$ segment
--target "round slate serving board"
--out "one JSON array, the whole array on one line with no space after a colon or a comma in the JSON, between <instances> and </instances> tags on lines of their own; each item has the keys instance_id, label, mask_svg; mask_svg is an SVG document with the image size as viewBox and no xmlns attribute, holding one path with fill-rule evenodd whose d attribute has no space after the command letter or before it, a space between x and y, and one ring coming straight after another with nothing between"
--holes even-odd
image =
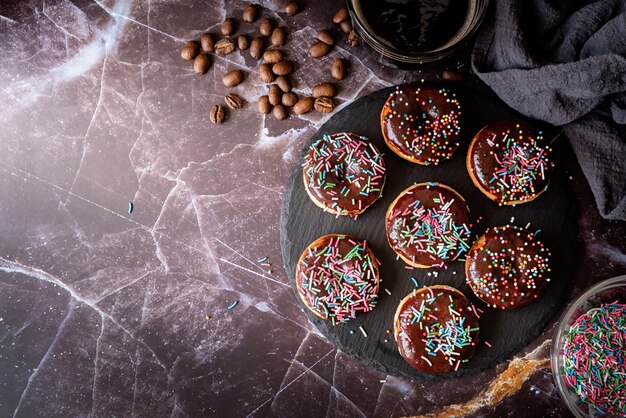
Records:
<instances>
[{"instance_id":1,"label":"round slate serving board","mask_svg":"<svg viewBox=\"0 0 626 418\"><path fill-rule=\"evenodd\" d=\"M301 252L319 236L331 233L345 233L367 241L381 263L381 285L378 304L372 311L337 326L316 317L304 306L298 296L294 295L313 324L341 350L388 374L420 379L442 379L478 372L502 362L521 350L537 336L559 308L573 272L577 255L577 226L574 197L563 170L558 167L558 148L557 153L557 167L548 190L532 202L514 207L500 207L485 196L474 186L466 170L465 157L472 136L488 122L509 118L522 117L489 92L475 86L452 86L462 104L462 143L452 158L438 166L422 166L410 163L396 156L385 144L380 131L379 113L392 88L381 90L360 99L340 111L324 124L305 146L303 155L313 141L325 134L346 131L368 137L384 155L387 171L387 178L382 197L356 220L326 213L312 203L306 193L302 178L302 156L294 167L285 191L281 217L281 248L285 267L295 293L295 268ZM446 268L408 269L387 244L384 219L388 206L399 193L414 182L438 182L451 186L461 194L468 203L474 223L472 232L475 237L482 234L488 227L513 223L533 231L541 229L537 237L551 249L553 256L552 279L539 299L527 307L509 311L491 309L473 295L465 280L463 260L449 263ZM393 318L398 303L415 287L410 277L415 277L420 286L439 284L451 285L459 289L484 311L480 319L480 343L474 356L455 373L439 376L419 372L408 365L400 356L393 338ZM555 134L554 128L545 127L546 137ZM360 332L359 325L368 333L367 338ZM488 341L493 347L485 346L484 341Z\"/></svg>"}]
</instances>

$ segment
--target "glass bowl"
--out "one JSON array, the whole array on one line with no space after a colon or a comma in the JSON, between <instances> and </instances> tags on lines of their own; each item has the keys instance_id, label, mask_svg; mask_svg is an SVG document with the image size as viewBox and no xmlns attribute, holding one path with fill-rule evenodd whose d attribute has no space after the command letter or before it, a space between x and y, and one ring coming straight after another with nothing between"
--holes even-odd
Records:
<instances>
[{"instance_id":1,"label":"glass bowl","mask_svg":"<svg viewBox=\"0 0 626 418\"><path fill-rule=\"evenodd\" d=\"M590 288L575 300L564 313L558 322L551 349L551 362L552 372L561 397L572 413L579 418L594 417L608 417L609 415L603 414L599 410L584 403L567 382L565 376L563 349L565 341L565 335L576 320L591 309L599 307L603 304L609 304L616 301L621 304L626 304L626 275L599 282ZM618 415L619 416L626 417L626 415Z\"/></svg>"},{"instance_id":2,"label":"glass bowl","mask_svg":"<svg viewBox=\"0 0 626 418\"><path fill-rule=\"evenodd\" d=\"M450 54L463 44L474 35L482 22L488 7L488 0L451 0L448 7L458 7L461 3L464 8L456 15L449 14L450 8L437 11L427 10L420 14L422 22L418 25L416 21L410 21L403 12L389 13L387 9L383 10L387 4L405 4L406 2L389 2L382 0L347 0L348 7L355 30L368 45L388 59L397 63L414 64L420 64L438 60ZM436 32L428 32L442 36L438 43L427 46L410 41L397 29L404 24L409 25L409 32L412 36L419 31L422 35L431 29ZM439 28L449 27L434 19L446 13L457 23L453 27L452 32L441 33ZM431 7L437 7L439 3L423 2L420 6L432 3ZM382 20L381 16L385 16L385 24L375 21ZM378 25L378 30L373 28Z\"/></svg>"}]
</instances>

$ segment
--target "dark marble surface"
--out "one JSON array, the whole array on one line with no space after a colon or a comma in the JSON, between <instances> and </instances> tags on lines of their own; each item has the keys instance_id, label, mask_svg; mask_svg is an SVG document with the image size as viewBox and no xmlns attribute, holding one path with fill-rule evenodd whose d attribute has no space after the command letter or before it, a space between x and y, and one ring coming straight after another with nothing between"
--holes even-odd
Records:
<instances>
[{"instance_id":1,"label":"dark marble surface","mask_svg":"<svg viewBox=\"0 0 626 418\"><path fill-rule=\"evenodd\" d=\"M307 321L291 291L280 261L278 221L283 187L301 146L328 117L315 113L281 122L258 115L254 101L266 89L252 70L242 85L232 89L250 102L244 109L231 112L224 125L210 125L207 110L228 91L220 82L224 70L257 66L247 53L215 58L209 74L198 77L178 55L183 42L208 30L216 33L224 16L240 16L241 3L209 1L32 1L0 3L0 394L0 416L36 417L99 416L401 416L405 415L562 416L567 413L557 394L546 360L553 327L516 358L482 374L453 381L425 384L383 375L364 366L332 347ZM310 86L329 78L327 68L334 57L350 58L350 75L341 85L339 100L342 104L382 87L432 74L428 70L409 72L385 68L366 47L349 47L343 37L330 56L318 62L305 55L316 30L329 27L338 1L302 1L305 10L290 19L279 13L283 2L264 2L267 14L289 29L288 56L298 63L295 91L307 94ZM625 224L601 220L575 161L567 166L578 194L582 246L581 265L569 295L570 299L592 283L626 271ZM256 263L262 256L269 256L272 272ZM256 33L258 25L240 25L240 33ZM128 201L134 201L134 212L128 214Z\"/></svg>"}]
</instances>

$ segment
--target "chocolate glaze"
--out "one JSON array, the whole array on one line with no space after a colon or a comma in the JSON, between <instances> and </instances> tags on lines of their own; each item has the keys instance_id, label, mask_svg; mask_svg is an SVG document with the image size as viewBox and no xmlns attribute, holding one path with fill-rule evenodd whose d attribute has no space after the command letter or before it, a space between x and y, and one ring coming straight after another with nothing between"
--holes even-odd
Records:
<instances>
[{"instance_id":1,"label":"chocolate glaze","mask_svg":"<svg viewBox=\"0 0 626 418\"><path fill-rule=\"evenodd\" d=\"M450 158L459 145L460 120L461 107L453 92L447 89L425 85L421 83L414 83L397 87L395 91L391 93L384 106L381 113L381 126L383 135L389 147L399 156L410 161L422 164L437 164L446 159Z\"/></svg>"},{"instance_id":2,"label":"chocolate glaze","mask_svg":"<svg viewBox=\"0 0 626 418\"><path fill-rule=\"evenodd\" d=\"M350 133L341 133L326 136L312 144L304 160L303 179L308 194L317 205L330 212L343 215L353 215L361 213L376 201L382 194L385 178L385 166L381 155L375 146L366 138ZM332 183L334 187L324 187ZM323 170L324 178L320 176Z\"/></svg>"},{"instance_id":3,"label":"chocolate glaze","mask_svg":"<svg viewBox=\"0 0 626 418\"><path fill-rule=\"evenodd\" d=\"M336 234L330 234L318 238L305 249L299 259L296 270L296 284L299 295L306 306L318 317L330 320L334 323L344 322L362 312L370 311L375 306L379 287L379 263L370 248L362 241L348 235ZM347 259L346 256L355 252L355 247L359 247L358 256ZM328 286L338 291L333 296L329 298ZM361 273L355 275L353 268ZM329 247L331 251L321 252ZM368 285L362 286L363 282ZM340 291L345 288L345 292Z\"/></svg>"},{"instance_id":4,"label":"chocolate glaze","mask_svg":"<svg viewBox=\"0 0 626 418\"><path fill-rule=\"evenodd\" d=\"M441 265L445 262L454 260L469 247L468 241L470 237L469 223L470 219L469 209L463 198L455 191L447 186L434 183L421 183L405 189L389 207L386 217L386 228L388 241L393 250L403 258L407 263L420 267L428 267ZM423 207L427 212L441 211L447 202L452 202L447 209L449 213L449 222L443 224L449 228L439 229L428 243L421 242L429 237L426 233L417 238L421 241L402 245L407 239L403 232L408 225L410 230L420 230L422 223L426 223L425 230L436 229L441 223L420 222L419 218L410 219L414 216L413 211L418 200L420 202L419 207ZM443 237L454 237L455 235L449 227L452 223L457 229L456 236L462 238L453 245L445 244ZM445 245L447 250L441 253L436 250L441 243ZM443 204L432 200L443 198Z\"/></svg>"},{"instance_id":5,"label":"chocolate glaze","mask_svg":"<svg viewBox=\"0 0 626 418\"><path fill-rule=\"evenodd\" d=\"M433 286L420 289L408 295L400 304L396 312L394 323L394 333L400 354L410 365L418 370L435 374L449 373L460 367L464 359L469 359L474 353L479 340L478 320L471 306L471 302L457 289L447 286ZM439 349L434 356L432 346L428 348L425 341L428 337L426 333L426 328L432 332L439 328L438 324L446 324L449 320L459 324L460 318L464 318L462 327L469 335L468 342L461 347L454 347L454 352L458 355L451 355ZM428 307L431 311L423 310L422 306ZM418 320L413 319L418 313Z\"/></svg>"},{"instance_id":6,"label":"chocolate glaze","mask_svg":"<svg viewBox=\"0 0 626 418\"><path fill-rule=\"evenodd\" d=\"M508 225L487 230L485 234L476 241L466 256L466 275L468 283L476 295L491 307L505 309L513 309L525 306L534 301L540 294L548 283L551 272L549 263L550 251L529 232L516 226Z\"/></svg>"},{"instance_id":7,"label":"chocolate glaze","mask_svg":"<svg viewBox=\"0 0 626 418\"><path fill-rule=\"evenodd\" d=\"M489 124L476 134L469 148L467 160L468 170L474 182L486 194L495 201L504 204L521 203L533 200L547 188L554 165L550 158L552 150L548 145L541 132L537 128L526 122L517 120L506 120ZM543 165L543 175L538 164L531 164L530 168L526 168L516 173L516 182L521 178L529 179L512 188L509 174L504 177L505 182L509 187L504 186L497 180L503 178L494 174L498 172L502 173L504 159L513 145L519 150L524 160L539 162ZM514 157L513 161L519 162L522 158ZM531 180L531 176L537 177Z\"/></svg>"}]
</instances>

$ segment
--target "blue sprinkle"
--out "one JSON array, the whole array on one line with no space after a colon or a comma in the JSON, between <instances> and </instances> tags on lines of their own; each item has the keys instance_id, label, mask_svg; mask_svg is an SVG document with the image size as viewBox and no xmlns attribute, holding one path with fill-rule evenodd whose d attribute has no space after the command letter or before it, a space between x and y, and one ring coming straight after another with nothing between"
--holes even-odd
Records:
<instances>
[{"instance_id":1,"label":"blue sprinkle","mask_svg":"<svg viewBox=\"0 0 626 418\"><path fill-rule=\"evenodd\" d=\"M239 301L236 301L234 302L226 308L229 310L232 309L238 305Z\"/></svg>"},{"instance_id":2,"label":"blue sprinkle","mask_svg":"<svg viewBox=\"0 0 626 418\"><path fill-rule=\"evenodd\" d=\"M419 286L419 282L416 279L415 277L411 277L411 280L416 288L420 287Z\"/></svg>"},{"instance_id":3,"label":"blue sprinkle","mask_svg":"<svg viewBox=\"0 0 626 418\"><path fill-rule=\"evenodd\" d=\"M133 212L134 207L132 202L129 202L128 208L128 212L129 214Z\"/></svg>"}]
</instances>

